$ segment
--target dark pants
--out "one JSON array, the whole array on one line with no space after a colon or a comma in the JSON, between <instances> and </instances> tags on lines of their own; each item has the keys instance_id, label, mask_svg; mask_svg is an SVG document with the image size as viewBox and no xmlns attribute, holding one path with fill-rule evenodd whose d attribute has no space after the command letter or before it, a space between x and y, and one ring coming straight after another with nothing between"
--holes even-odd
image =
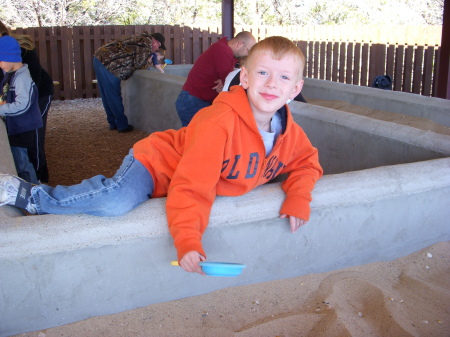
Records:
<instances>
[{"instance_id":1,"label":"dark pants","mask_svg":"<svg viewBox=\"0 0 450 337\"><path fill-rule=\"evenodd\" d=\"M50 94L49 96L39 97L39 106L43 123L42 127L36 130L33 145L32 147L28 148L28 156L30 161L35 169L37 178L40 182L44 183L48 183L49 179L49 174L46 157L45 150L45 138L47 122L48 112L50 108L52 100L52 96Z\"/></svg>"},{"instance_id":2,"label":"dark pants","mask_svg":"<svg viewBox=\"0 0 450 337\"><path fill-rule=\"evenodd\" d=\"M189 92L182 90L179 95L175 103L177 112L183 127L188 125L193 117L199 110L203 108L211 105L211 102L202 100L196 97L189 94Z\"/></svg>"},{"instance_id":3,"label":"dark pants","mask_svg":"<svg viewBox=\"0 0 450 337\"><path fill-rule=\"evenodd\" d=\"M94 56L93 61L94 69L101 96L102 102L107 116L107 120L111 129L117 128L119 131L129 127L128 120L124 112L124 108L121 93L121 80L106 69L102 63Z\"/></svg>"}]
</instances>

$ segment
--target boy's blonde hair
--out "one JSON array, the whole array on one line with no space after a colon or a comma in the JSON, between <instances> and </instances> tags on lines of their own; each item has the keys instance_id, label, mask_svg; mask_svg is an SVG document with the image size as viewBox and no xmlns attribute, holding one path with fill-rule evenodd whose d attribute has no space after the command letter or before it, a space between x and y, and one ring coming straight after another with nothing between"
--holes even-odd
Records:
<instances>
[{"instance_id":1,"label":"boy's blonde hair","mask_svg":"<svg viewBox=\"0 0 450 337\"><path fill-rule=\"evenodd\" d=\"M254 45L251 49L245 63L249 64L254 55L260 53L269 52L274 60L278 60L287 55L291 55L298 59L299 64L300 63L298 80L302 78L305 61L305 57L302 51L290 40L284 37L280 36L273 36L264 39Z\"/></svg>"}]
</instances>

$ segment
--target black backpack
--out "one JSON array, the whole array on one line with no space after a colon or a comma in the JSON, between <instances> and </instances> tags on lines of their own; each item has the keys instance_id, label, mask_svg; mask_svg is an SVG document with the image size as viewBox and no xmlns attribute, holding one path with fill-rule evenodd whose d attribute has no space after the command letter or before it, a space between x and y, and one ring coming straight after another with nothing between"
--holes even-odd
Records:
<instances>
[{"instance_id":1,"label":"black backpack","mask_svg":"<svg viewBox=\"0 0 450 337\"><path fill-rule=\"evenodd\" d=\"M386 90L392 90L392 81L391 76L387 75L379 75L381 76L376 76L375 80L373 81L372 86L374 88L378 88Z\"/></svg>"}]
</instances>

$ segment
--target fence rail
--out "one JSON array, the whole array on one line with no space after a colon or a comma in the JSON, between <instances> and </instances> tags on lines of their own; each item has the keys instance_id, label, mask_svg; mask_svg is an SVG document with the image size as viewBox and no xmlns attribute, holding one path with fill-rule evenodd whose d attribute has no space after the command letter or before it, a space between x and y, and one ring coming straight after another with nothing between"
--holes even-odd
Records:
<instances>
[{"instance_id":1,"label":"fence rail","mask_svg":"<svg viewBox=\"0 0 450 337\"><path fill-rule=\"evenodd\" d=\"M440 50L435 34L429 39L431 43L424 43L423 35L420 39L422 44L413 43L383 42L365 37L368 41L359 41L340 37L330 34L330 39L322 38L326 35L322 28L320 37L309 28L307 35L305 28L285 27L240 27L236 30L250 30L258 40L273 35L282 35L294 40L306 55L305 77L307 77L365 86L370 86L375 76L387 74L393 78L393 90L408 92L429 96L435 96ZM175 64L191 64L213 43L221 38L219 27L203 29L184 26L155 25L109 26L60 27L18 28L13 33L31 35L34 39L42 65L59 84L55 88L55 99L91 98L99 96L97 85L91 81L95 78L92 62L94 51L109 40L129 35L136 35L145 30L150 33L159 32L165 34L167 47L166 58L173 60ZM403 35L396 34L406 41L412 41ZM427 31L426 37L433 35ZM390 41L401 41L397 38Z\"/></svg>"}]
</instances>

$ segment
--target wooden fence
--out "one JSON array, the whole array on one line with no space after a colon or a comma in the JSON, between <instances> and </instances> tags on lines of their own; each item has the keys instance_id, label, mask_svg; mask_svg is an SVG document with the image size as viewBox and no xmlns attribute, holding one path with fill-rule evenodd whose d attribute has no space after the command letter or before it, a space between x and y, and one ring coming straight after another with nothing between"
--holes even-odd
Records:
<instances>
[{"instance_id":1,"label":"wooden fence","mask_svg":"<svg viewBox=\"0 0 450 337\"><path fill-rule=\"evenodd\" d=\"M281 32L279 27L274 29L264 28L240 27L239 31L248 29L258 39L273 35L283 35L295 41L305 54L307 62L304 75L307 77L365 86L369 86L377 75L389 74L393 79L393 90L408 92L430 96L435 96L440 50L439 45L390 43L357 42L346 39L320 40L303 40L298 36L301 29L290 28ZM123 36L140 34L144 30L150 33L161 32L166 38L166 58L171 59L176 64L191 64L213 43L220 39L220 28L208 29L163 25L141 25L137 26L107 26L63 27L17 28L14 33L31 35L34 39L42 65L58 83L55 87L55 99L67 99L99 97L97 85L92 82L95 76L91 61L94 51L109 40Z\"/></svg>"}]
</instances>

